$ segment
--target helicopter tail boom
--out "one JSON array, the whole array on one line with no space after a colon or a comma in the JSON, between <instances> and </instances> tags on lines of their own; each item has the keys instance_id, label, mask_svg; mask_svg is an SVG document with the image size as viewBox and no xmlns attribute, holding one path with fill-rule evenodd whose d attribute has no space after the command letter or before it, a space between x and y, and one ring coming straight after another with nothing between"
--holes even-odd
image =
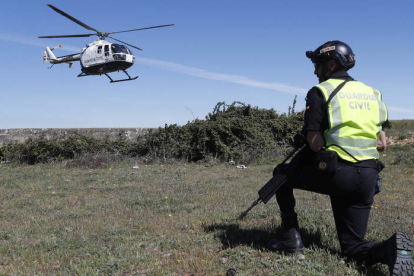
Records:
<instances>
[{"instance_id":1,"label":"helicopter tail boom","mask_svg":"<svg viewBox=\"0 0 414 276\"><path fill-rule=\"evenodd\" d=\"M79 61L80 59L80 53L76 54L57 57L54 55L53 50L61 48L61 45L60 45L53 48L46 47L46 51L44 52L43 53L43 59L44 63L46 63L48 59L49 61L52 65L62 63L67 63L69 64L69 68L72 68L73 66L73 62L75 61Z\"/></svg>"}]
</instances>

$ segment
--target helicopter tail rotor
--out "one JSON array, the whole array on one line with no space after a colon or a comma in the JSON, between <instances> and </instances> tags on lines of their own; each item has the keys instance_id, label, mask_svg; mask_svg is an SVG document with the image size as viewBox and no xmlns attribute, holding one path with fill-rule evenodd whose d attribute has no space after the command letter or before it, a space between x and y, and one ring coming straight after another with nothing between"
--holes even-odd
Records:
<instances>
[{"instance_id":1,"label":"helicopter tail rotor","mask_svg":"<svg viewBox=\"0 0 414 276\"><path fill-rule=\"evenodd\" d=\"M51 48L51 52L52 51L56 49L58 49L62 47L62 45L59 45L53 48Z\"/></svg>"},{"instance_id":2,"label":"helicopter tail rotor","mask_svg":"<svg viewBox=\"0 0 414 276\"><path fill-rule=\"evenodd\" d=\"M52 48L46 47L46 51L43 52L43 62L46 63L47 63L47 60L53 61L56 60L56 56L54 55L52 51L55 51L53 50L61 48L61 45L59 45L57 46Z\"/></svg>"}]
</instances>

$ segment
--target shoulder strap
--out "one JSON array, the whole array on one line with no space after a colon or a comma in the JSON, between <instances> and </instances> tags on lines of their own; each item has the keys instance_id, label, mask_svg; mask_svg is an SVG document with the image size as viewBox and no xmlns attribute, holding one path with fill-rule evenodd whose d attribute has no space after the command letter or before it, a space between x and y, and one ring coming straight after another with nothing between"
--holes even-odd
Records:
<instances>
[{"instance_id":1,"label":"shoulder strap","mask_svg":"<svg viewBox=\"0 0 414 276\"><path fill-rule=\"evenodd\" d=\"M325 104L326 109L328 106L328 105L332 99L343 87L349 80L346 80L343 82L338 86L337 87L330 95L328 99Z\"/></svg>"}]
</instances>

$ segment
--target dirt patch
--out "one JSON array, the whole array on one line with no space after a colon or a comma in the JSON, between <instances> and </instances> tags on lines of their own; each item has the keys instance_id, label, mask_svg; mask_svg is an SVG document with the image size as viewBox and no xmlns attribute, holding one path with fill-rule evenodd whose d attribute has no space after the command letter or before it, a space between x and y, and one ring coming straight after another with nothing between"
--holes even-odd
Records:
<instances>
[{"instance_id":1,"label":"dirt patch","mask_svg":"<svg viewBox=\"0 0 414 276\"><path fill-rule=\"evenodd\" d=\"M407 136L408 136L407 138L403 139L401 139L398 137L393 136L387 137L387 145L399 145L403 146L409 144L414 144L414 131L409 131Z\"/></svg>"}]
</instances>

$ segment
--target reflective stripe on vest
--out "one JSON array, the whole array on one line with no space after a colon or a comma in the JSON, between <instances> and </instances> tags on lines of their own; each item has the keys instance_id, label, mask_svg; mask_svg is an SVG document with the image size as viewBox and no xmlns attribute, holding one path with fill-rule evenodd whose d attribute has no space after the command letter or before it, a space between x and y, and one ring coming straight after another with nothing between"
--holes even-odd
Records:
<instances>
[{"instance_id":1,"label":"reflective stripe on vest","mask_svg":"<svg viewBox=\"0 0 414 276\"><path fill-rule=\"evenodd\" d=\"M326 142L326 146L336 144L340 146L359 160L378 159L377 142L383 124L387 119L387 110L385 105L382 101L382 96L379 91L360 82L354 81L350 81L333 97L327 108L329 126L324 134ZM341 84L344 80L336 79L330 79L316 86L320 89L326 102L335 88ZM341 159L352 162L357 161L338 147L332 146L326 150L336 151Z\"/></svg>"}]
</instances>

